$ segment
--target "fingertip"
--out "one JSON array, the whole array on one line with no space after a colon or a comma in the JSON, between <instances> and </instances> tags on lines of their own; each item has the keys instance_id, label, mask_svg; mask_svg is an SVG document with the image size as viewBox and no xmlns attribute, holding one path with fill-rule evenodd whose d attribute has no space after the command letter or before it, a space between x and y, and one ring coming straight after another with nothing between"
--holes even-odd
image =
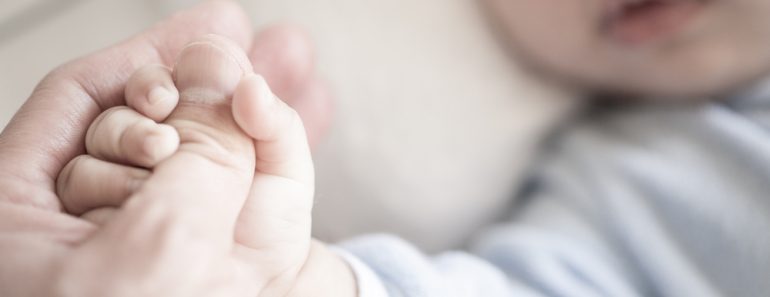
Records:
<instances>
[{"instance_id":1,"label":"fingertip","mask_svg":"<svg viewBox=\"0 0 770 297\"><path fill-rule=\"evenodd\" d=\"M152 105L156 104L169 97L170 92L165 88L163 87L154 87L149 93L146 98L149 104Z\"/></svg>"},{"instance_id":2,"label":"fingertip","mask_svg":"<svg viewBox=\"0 0 770 297\"><path fill-rule=\"evenodd\" d=\"M297 112L282 101L272 93L268 84L261 75L248 75L242 80L233 97L233 115L240 128L253 138L256 144L256 170L263 173L287 177L312 184L313 177L312 162L305 132L302 122Z\"/></svg>"},{"instance_id":3,"label":"fingertip","mask_svg":"<svg viewBox=\"0 0 770 297\"><path fill-rule=\"evenodd\" d=\"M275 97L263 76L254 73L244 76L235 91L232 104L233 114L237 124L251 137L257 139L264 137L264 131L269 130L271 121L269 117L273 116L269 112L264 112L266 108L272 101L276 100Z\"/></svg>"},{"instance_id":4,"label":"fingertip","mask_svg":"<svg viewBox=\"0 0 770 297\"><path fill-rule=\"evenodd\" d=\"M141 104L142 108L137 108L137 111L151 119L157 122L160 122L166 119L175 108L179 100L179 92L171 83L171 86L166 85L153 88L146 97L146 104Z\"/></svg>"},{"instance_id":5,"label":"fingertip","mask_svg":"<svg viewBox=\"0 0 770 297\"><path fill-rule=\"evenodd\" d=\"M142 148L144 155L148 156L150 166L156 165L176 152L179 146L180 140L178 133L172 126L164 124L158 124L147 136L144 140Z\"/></svg>"},{"instance_id":6,"label":"fingertip","mask_svg":"<svg viewBox=\"0 0 770 297\"><path fill-rule=\"evenodd\" d=\"M137 70L130 78L126 86L126 102L128 106L134 109L141 114L157 122L164 121L177 105L179 98L179 93L174 84L170 69L162 65L148 65Z\"/></svg>"},{"instance_id":7,"label":"fingertip","mask_svg":"<svg viewBox=\"0 0 770 297\"><path fill-rule=\"evenodd\" d=\"M135 192L139 187L149 176L150 172L144 169L107 162L88 155L81 155L69 162L57 180L56 188L63 207L70 214L79 215L92 209L107 206L117 207Z\"/></svg>"}]
</instances>

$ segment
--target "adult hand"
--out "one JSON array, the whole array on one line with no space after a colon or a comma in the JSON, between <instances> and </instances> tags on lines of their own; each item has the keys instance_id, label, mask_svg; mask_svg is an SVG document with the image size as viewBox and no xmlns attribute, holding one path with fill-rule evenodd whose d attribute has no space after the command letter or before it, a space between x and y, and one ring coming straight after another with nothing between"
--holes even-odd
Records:
<instances>
[{"instance_id":1,"label":"adult hand","mask_svg":"<svg viewBox=\"0 0 770 297\"><path fill-rule=\"evenodd\" d=\"M185 44L197 36L213 33L229 37L245 48L251 48L250 57L257 71L264 74L274 87L275 91L299 112L308 127L311 140L323 130L325 119L322 115L328 98L321 83L312 76L312 60L305 38L291 29L276 28L262 34L252 43L248 21L240 8L231 2L220 1L206 3L176 15L148 31L120 44L65 65L55 70L40 83L30 98L0 136L0 264L0 285L5 296L43 296L66 295L66 291L51 292L52 287L72 262L65 259L76 253L129 259L129 255L109 253L121 237L97 236L93 234L107 234L90 223L62 213L60 202L54 191L55 178L67 161L84 152L83 141L87 127L100 112L110 107L123 104L123 89L128 76L140 66L159 63L169 65ZM168 249L163 252L186 251L181 247L154 242L150 238L165 238L148 232L158 231L143 223L147 216L137 216L122 225L129 226L133 223L140 225L125 236L129 248L122 251L149 251L146 247L154 243ZM143 288L128 288L98 292L105 284L98 279L89 279L90 283L68 284L69 288L85 289L100 296L117 295L139 291ZM156 187L145 195L163 195L174 189ZM172 222L170 230L180 230L183 235L186 227ZM157 215L152 208L137 214ZM114 269L139 269L139 265ZM171 292L152 292L161 296ZM117 259L101 257L104 262ZM191 292L201 295L212 292ZM107 262L99 267L108 268Z\"/></svg>"}]
</instances>

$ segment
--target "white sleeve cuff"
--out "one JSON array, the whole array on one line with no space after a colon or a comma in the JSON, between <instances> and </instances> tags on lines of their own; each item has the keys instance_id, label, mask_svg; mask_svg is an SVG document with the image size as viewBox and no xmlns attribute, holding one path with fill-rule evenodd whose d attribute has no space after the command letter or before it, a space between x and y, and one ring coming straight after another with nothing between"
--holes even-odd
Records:
<instances>
[{"instance_id":1,"label":"white sleeve cuff","mask_svg":"<svg viewBox=\"0 0 770 297\"><path fill-rule=\"evenodd\" d=\"M359 259L354 255L340 248L334 247L329 247L332 251L346 261L351 268L355 276L357 283L357 287L358 297L388 297L389 295L385 286L381 280L373 270L366 264Z\"/></svg>"}]
</instances>

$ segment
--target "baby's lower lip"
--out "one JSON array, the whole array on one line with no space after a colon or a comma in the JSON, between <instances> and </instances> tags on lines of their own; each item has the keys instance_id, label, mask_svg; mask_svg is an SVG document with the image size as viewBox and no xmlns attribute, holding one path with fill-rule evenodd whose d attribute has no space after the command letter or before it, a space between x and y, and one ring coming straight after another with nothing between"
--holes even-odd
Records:
<instances>
[{"instance_id":1,"label":"baby's lower lip","mask_svg":"<svg viewBox=\"0 0 770 297\"><path fill-rule=\"evenodd\" d=\"M605 31L614 39L626 44L637 45L652 42L673 34L682 28L693 19L706 3L702 0L647 0L635 5L618 6L610 10L604 24Z\"/></svg>"}]
</instances>

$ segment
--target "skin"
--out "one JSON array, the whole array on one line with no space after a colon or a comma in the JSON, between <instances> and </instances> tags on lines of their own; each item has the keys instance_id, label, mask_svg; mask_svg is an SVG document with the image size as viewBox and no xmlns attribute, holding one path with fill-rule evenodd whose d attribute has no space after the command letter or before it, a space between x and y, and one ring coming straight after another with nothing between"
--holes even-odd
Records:
<instances>
[{"instance_id":1,"label":"skin","mask_svg":"<svg viewBox=\"0 0 770 297\"><path fill-rule=\"evenodd\" d=\"M165 122L179 132L179 148L172 144L158 154L136 159L110 151L110 144L96 144L88 152L121 164L137 164L153 171L135 175L142 185L128 189L109 206L123 206L114 213L93 220L96 224L66 216L39 216L40 209L17 206L26 193L11 192L17 204L5 204L4 230L23 235L42 232L51 240L43 243L31 236L9 236L0 245L13 268L3 274L27 280L5 283L17 294L90 296L154 295L161 296L231 295L236 296L355 296L355 282L344 263L309 236L312 189L312 166L301 126L296 126L296 114L272 96L264 80L250 73L234 46L208 39L189 46L173 71L180 104ZM770 69L770 46L763 42L770 34L770 5L761 0L709 1L700 15L677 33L643 44L624 44L601 31L602 2L490 0L515 46L535 67L585 89L663 96L692 97L726 93L755 81ZM6 149L4 161L40 154L20 148L50 147L48 160L35 169L53 175L78 152L76 141L92 118L70 111L68 118L85 119L79 125L42 138L71 144L33 142L19 131L42 131L45 126L26 120L33 117L22 112L0 143L3 148L18 140L17 150ZM212 48L231 53L230 67L214 77L196 77L207 69L195 69L195 63L184 63L186 54L207 56L197 51L218 52ZM116 131L139 129L135 137L127 137L127 147L141 148L148 135L165 129L147 122L141 125L124 125ZM121 115L141 122L142 117L165 118L134 105L141 115L113 112L94 124L93 133L99 135L99 126L117 122L107 119ZM119 104L109 91L95 92L93 80L73 86L85 94L109 94L99 103L110 106ZM82 195L71 195L73 201L64 205L86 214L106 205L76 199ZM32 204L52 212L59 199L45 199L46 195L31 195ZM38 99L24 109L52 111L38 106L62 102ZM91 63L62 73L80 73L79 79L87 76ZM22 287L22 283L51 283L54 288ZM289 94L304 93L278 83L274 84ZM51 96L52 91L42 88L32 98ZM56 90L66 92L71 85L57 85ZM67 122L55 116L49 123ZM58 187L66 189L74 177ZM94 139L116 139L108 134ZM68 153L60 147L76 147ZM548 22L558 18L559 27ZM227 36L242 45L237 36ZM34 178L21 179L28 185ZM75 110L88 110L79 104ZM225 103L231 98L232 110ZM113 92L123 86L113 85ZM56 195L43 191L49 198ZM221 197L234 197L222 202Z\"/></svg>"},{"instance_id":2,"label":"skin","mask_svg":"<svg viewBox=\"0 0 770 297\"><path fill-rule=\"evenodd\" d=\"M706 0L703 9L680 30L652 41L639 44L627 44L605 33L601 25L608 0L573 1L569 0L540 1L536 0L484 0L518 54L542 73L557 78L570 85L589 92L603 91L652 96L667 96L687 98L722 95L744 87L767 75L770 66L770 2L762 0Z\"/></svg>"},{"instance_id":3,"label":"skin","mask_svg":"<svg viewBox=\"0 0 770 297\"><path fill-rule=\"evenodd\" d=\"M193 41L182 50L172 70L153 65L138 69L126 84L126 101L142 113L126 107L115 107L106 111L92 123L86 138L87 155L75 159L66 166L57 181L60 197L68 211L93 220L95 211L102 213L94 222L110 228L138 209L155 209L172 203L175 214L198 203L201 207L184 223L198 232L210 233L205 245L222 248L209 257L214 259L224 257L229 263L205 268L205 276L224 274L228 281L222 287L229 292L245 292L250 296L287 296L291 290L305 288L322 296L346 296L355 294L355 282L345 263L318 242L312 243L310 233L314 182L312 161L304 127L297 113L274 95L263 78L253 73L251 64L238 45L221 36L207 35ZM159 270L190 267L185 255L178 260L152 259L154 263L171 260ZM159 196L148 196L145 192L175 184L175 190L186 189L184 195L169 193ZM87 274L99 270L89 267L70 275L91 280L99 276ZM152 216L144 214L142 225L163 226L166 219L156 222ZM201 220L201 213L231 219L218 226L216 220ZM334 271L335 286L330 287L318 277ZM175 270L174 279L159 283L178 283L185 274ZM161 233L159 241L169 241L178 236ZM153 286L151 291L169 291L173 289ZM132 230L122 230L118 236L123 239ZM118 275L115 279L131 279L129 275ZM165 123L156 125L148 116ZM189 278L185 283L201 281ZM76 260L77 265L89 262Z\"/></svg>"},{"instance_id":4,"label":"skin","mask_svg":"<svg viewBox=\"0 0 770 297\"><path fill-rule=\"evenodd\" d=\"M275 174L283 174L281 162L259 166L265 157L254 151L254 147L264 146L263 154L273 151L269 147L282 143L259 128L259 122L246 122L223 107L228 98L244 107L243 113L259 113L278 103L263 79L249 74L248 59L241 51L237 64L218 69L221 79L207 86L206 79L196 76L194 57L206 57L218 52L211 47L252 48L260 51L289 52L276 39L251 46L251 34L242 11L230 1L209 2L174 16L164 23L121 44L60 67L43 81L0 136L0 244L3 265L0 269L0 284L6 296L248 296L317 291L322 294L332 294L330 283L346 283L353 288L350 272L342 262L301 232L281 233L264 220L282 216L290 206L280 207L267 217L259 203L281 206L280 196L266 198L253 186ZM167 119L167 124L179 131L180 143L172 155L161 161L155 159L121 160L154 165L152 175L133 191L118 211L102 220L90 221L62 213L62 199L54 192L56 179L65 164L84 152L84 140L88 127L102 110L125 103L122 96L129 76L143 65L169 65L182 52L178 67L191 69L178 72L179 106ZM319 103L302 103L323 98L302 96L321 95L307 65L286 65L281 63L303 59L270 59L278 64L258 59L260 55L250 54L256 68L273 69L267 80L285 88L287 102L293 102L300 115ZM305 144L288 159L310 158L302 125L274 124L271 129L289 129L292 141ZM307 162L289 162L304 165L287 177L312 185L312 166ZM297 249L282 250L275 242L271 236L297 236ZM308 280L327 271L340 277L335 282L316 284ZM225 46L217 39L210 36L190 46L189 42L206 33L217 33L234 41ZM244 229L266 228L269 232L258 235L242 234ZM94 203L82 202L68 205L79 205L81 213L93 209ZM294 192L304 188L284 185L271 188ZM324 125L319 116L310 116L304 122ZM298 116L289 107L278 104L284 114ZM144 132L162 127L145 122ZM292 202L308 206L310 198ZM213 92L199 92L201 85ZM310 197L306 188L299 196ZM108 158L126 157L117 153ZM225 202L220 197L234 197ZM274 264L271 259L285 259Z\"/></svg>"}]
</instances>

